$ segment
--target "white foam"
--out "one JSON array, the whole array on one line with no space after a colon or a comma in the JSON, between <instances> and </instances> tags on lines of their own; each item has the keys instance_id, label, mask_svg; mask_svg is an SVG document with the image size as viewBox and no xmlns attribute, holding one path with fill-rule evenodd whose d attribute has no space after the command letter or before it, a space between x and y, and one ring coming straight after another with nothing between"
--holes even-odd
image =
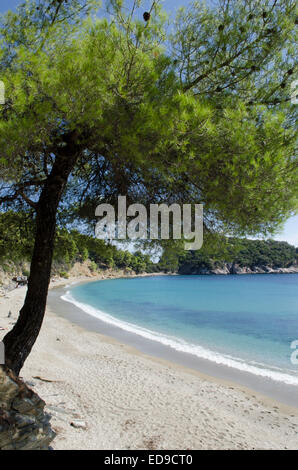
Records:
<instances>
[{"instance_id":1,"label":"white foam","mask_svg":"<svg viewBox=\"0 0 298 470\"><path fill-rule=\"evenodd\" d=\"M180 338L165 335L116 318L106 313L87 304L82 303L73 298L69 290L60 298L63 300L73 304L88 314L104 322L115 326L131 333L137 334L152 341L156 341L162 344L172 348L178 351L191 354L199 358L204 359L249 373L276 381L285 383L289 385L298 385L298 377L287 374L280 370L272 370L265 368L269 366L259 367L247 363L240 359L228 355L224 355L195 344L188 343Z\"/></svg>"}]
</instances>

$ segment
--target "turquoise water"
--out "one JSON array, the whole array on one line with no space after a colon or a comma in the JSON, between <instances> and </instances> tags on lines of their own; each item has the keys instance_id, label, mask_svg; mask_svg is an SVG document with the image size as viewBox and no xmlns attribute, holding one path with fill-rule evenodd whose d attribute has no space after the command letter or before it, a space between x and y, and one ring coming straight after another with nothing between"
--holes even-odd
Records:
<instances>
[{"instance_id":1,"label":"turquoise water","mask_svg":"<svg viewBox=\"0 0 298 470\"><path fill-rule=\"evenodd\" d=\"M164 276L100 281L72 287L63 298L74 303L86 312L104 321L181 351L188 352L197 356L281 381L298 384L298 366L291 363L291 343L298 339L298 275L285 275L203 276Z\"/></svg>"}]
</instances>

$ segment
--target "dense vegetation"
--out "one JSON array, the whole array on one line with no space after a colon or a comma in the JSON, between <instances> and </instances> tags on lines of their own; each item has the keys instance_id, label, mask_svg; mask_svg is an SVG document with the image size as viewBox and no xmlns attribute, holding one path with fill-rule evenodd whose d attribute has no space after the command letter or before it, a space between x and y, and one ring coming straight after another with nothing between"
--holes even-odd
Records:
<instances>
[{"instance_id":1,"label":"dense vegetation","mask_svg":"<svg viewBox=\"0 0 298 470\"><path fill-rule=\"evenodd\" d=\"M55 243L53 270L57 272L57 266L60 267L60 274L65 273L76 262L82 262L88 259L91 261L90 267L95 271L100 268L117 268L135 271L136 273L145 272L154 272L160 269L158 266L152 263L150 256L142 253L139 251L132 254L130 252L121 250L114 246L103 241L87 235L82 234L76 230L69 231L60 227L57 231ZM34 240L34 222L31 217L30 213L8 211L0 215L0 264L5 267L6 263L11 260L16 263L26 261L30 261L32 255Z\"/></svg>"},{"instance_id":2,"label":"dense vegetation","mask_svg":"<svg viewBox=\"0 0 298 470\"><path fill-rule=\"evenodd\" d=\"M57 232L55 244L53 269L57 272L57 266L60 267L60 275L68 271L75 262L91 261L90 266L92 270L112 268L117 268L138 273L145 272L149 273L162 271L173 272L204 268L208 270L223 266L224 263L231 263L252 268L264 266L276 267L288 267L298 261L298 249L286 242L241 239L232 239L226 240L215 248L207 244L199 251L184 251L177 247L165 248L159 263L153 263L149 255L138 251L133 254L127 251L121 250L112 245L88 235L83 234L76 230L69 231L65 228L60 227ZM17 262L30 261L33 248L34 234L34 223L29 213L20 213L9 211L0 215L0 262L3 267L10 260Z\"/></svg>"},{"instance_id":3,"label":"dense vegetation","mask_svg":"<svg viewBox=\"0 0 298 470\"><path fill-rule=\"evenodd\" d=\"M265 241L261 240L241 240L238 245L232 245L231 254L233 258L233 261L241 266L246 266L251 267L258 266L287 267L294 263L298 258L298 249L286 242L279 242L272 240Z\"/></svg>"},{"instance_id":4,"label":"dense vegetation","mask_svg":"<svg viewBox=\"0 0 298 470\"><path fill-rule=\"evenodd\" d=\"M282 242L270 240L229 239L222 241L221 247L217 247L203 246L201 250L197 251L180 251L166 250L161 258L159 265L162 270L166 271L191 272L202 269L210 270L223 267L226 263L252 268L257 267L286 268L298 262L298 249L286 242Z\"/></svg>"}]
</instances>

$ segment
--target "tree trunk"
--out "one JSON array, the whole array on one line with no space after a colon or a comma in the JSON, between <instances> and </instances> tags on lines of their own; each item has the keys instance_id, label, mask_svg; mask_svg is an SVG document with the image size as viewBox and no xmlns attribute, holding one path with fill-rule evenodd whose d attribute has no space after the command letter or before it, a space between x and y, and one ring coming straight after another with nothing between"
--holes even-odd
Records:
<instances>
[{"instance_id":1,"label":"tree trunk","mask_svg":"<svg viewBox=\"0 0 298 470\"><path fill-rule=\"evenodd\" d=\"M5 353L5 364L18 375L36 340L41 328L44 316L50 279L56 227L56 218L58 206L69 176L75 164L78 157L78 149L74 149L74 145L69 144L64 147L60 148L56 155L55 161L50 174L45 183L37 205L35 241L31 263L30 274L28 281L28 288L24 304L20 312L19 317L13 329L4 337Z\"/></svg>"}]
</instances>

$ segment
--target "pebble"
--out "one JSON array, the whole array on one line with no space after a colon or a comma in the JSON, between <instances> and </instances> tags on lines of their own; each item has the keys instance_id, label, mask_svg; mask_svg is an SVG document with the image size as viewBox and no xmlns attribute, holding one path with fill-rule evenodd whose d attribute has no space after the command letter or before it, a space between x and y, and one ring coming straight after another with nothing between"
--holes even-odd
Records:
<instances>
[{"instance_id":1,"label":"pebble","mask_svg":"<svg viewBox=\"0 0 298 470\"><path fill-rule=\"evenodd\" d=\"M78 429L82 429L86 430L87 429L87 425L85 421L81 420L74 420L69 424L73 427Z\"/></svg>"}]
</instances>

